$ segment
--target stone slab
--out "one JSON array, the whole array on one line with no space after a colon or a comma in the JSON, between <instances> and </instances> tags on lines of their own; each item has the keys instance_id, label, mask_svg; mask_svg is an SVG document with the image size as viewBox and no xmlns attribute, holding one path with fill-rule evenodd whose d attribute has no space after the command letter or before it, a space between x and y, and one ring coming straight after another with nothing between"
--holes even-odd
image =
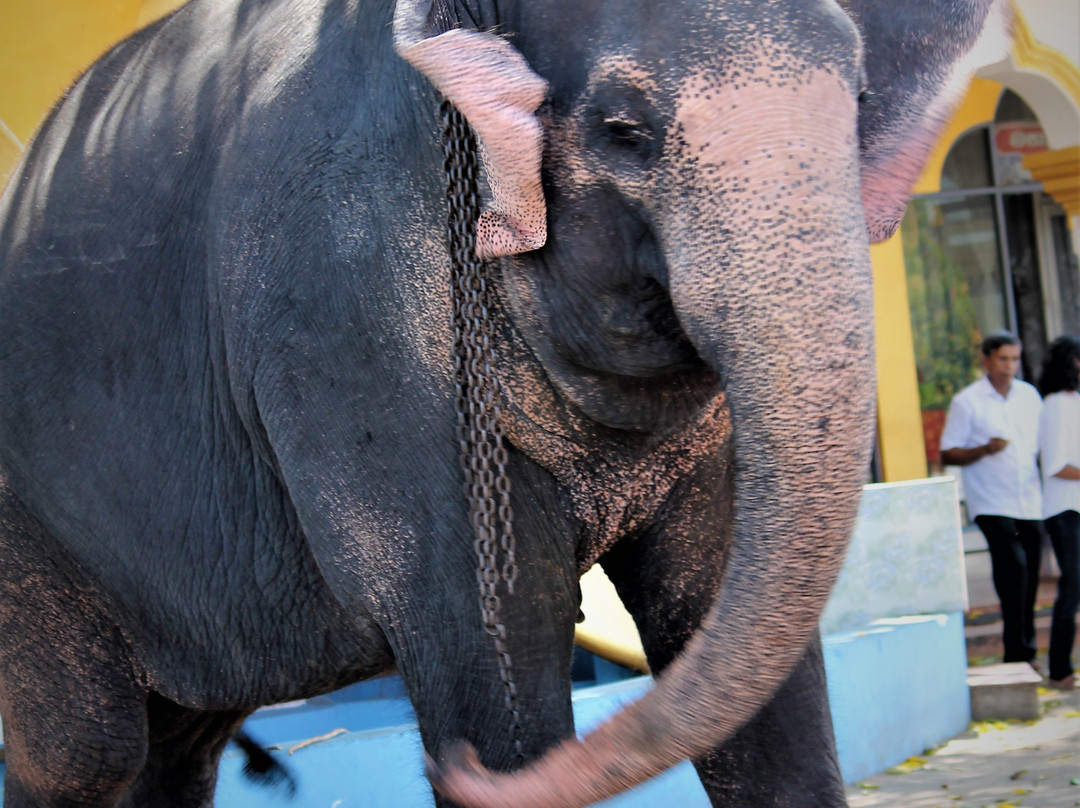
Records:
<instances>
[{"instance_id":1,"label":"stone slab","mask_svg":"<svg viewBox=\"0 0 1080 808\"><path fill-rule=\"evenodd\" d=\"M967 682L970 690L972 719L978 721L1015 719L1029 721L1039 717L1038 687L1042 679L1029 663L1002 663L993 665L968 668Z\"/></svg>"},{"instance_id":2,"label":"stone slab","mask_svg":"<svg viewBox=\"0 0 1080 808\"><path fill-rule=\"evenodd\" d=\"M843 567L821 619L821 632L827 634L857 629L880 619L919 614L934 614L968 610L967 582L956 480L950 477L935 477L930 479L868 485L864 486L855 528Z\"/></svg>"}]
</instances>

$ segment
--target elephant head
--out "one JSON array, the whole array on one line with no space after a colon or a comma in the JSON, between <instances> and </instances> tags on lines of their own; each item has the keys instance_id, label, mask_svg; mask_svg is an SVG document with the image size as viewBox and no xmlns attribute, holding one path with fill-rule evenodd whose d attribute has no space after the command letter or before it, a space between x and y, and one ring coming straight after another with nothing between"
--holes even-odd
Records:
<instances>
[{"instance_id":1,"label":"elephant head","mask_svg":"<svg viewBox=\"0 0 1080 808\"><path fill-rule=\"evenodd\" d=\"M682 425L721 388L726 396L734 432L734 536L725 579L704 625L650 694L581 741L567 741L518 774L491 775L466 754L433 771L436 787L460 803L478 806L577 806L601 799L716 745L747 722L783 681L807 645L843 559L871 449L874 423L873 308L868 246L895 231L922 162L975 64L1002 56L1008 28L1005 2L991 0L919 0L899 6L871 0L744 0L608 3L550 2L474 11L466 25L459 7L401 0L395 19L396 48L467 114L482 142L493 203L480 222L478 252L502 258L502 276L511 316L561 396L589 418L613 429L660 434Z\"/></svg>"}]
</instances>

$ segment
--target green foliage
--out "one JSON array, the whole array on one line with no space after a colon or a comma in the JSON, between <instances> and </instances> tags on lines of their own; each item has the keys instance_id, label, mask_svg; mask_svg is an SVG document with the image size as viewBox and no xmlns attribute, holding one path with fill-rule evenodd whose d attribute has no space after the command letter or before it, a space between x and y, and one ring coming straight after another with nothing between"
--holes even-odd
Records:
<instances>
[{"instance_id":1,"label":"green foliage","mask_svg":"<svg viewBox=\"0 0 1080 808\"><path fill-rule=\"evenodd\" d=\"M902 226L904 256L921 407L925 410L946 408L954 395L977 377L977 359L981 336L967 278L962 267L946 249L943 235L938 205L924 200L916 200L910 206Z\"/></svg>"}]
</instances>

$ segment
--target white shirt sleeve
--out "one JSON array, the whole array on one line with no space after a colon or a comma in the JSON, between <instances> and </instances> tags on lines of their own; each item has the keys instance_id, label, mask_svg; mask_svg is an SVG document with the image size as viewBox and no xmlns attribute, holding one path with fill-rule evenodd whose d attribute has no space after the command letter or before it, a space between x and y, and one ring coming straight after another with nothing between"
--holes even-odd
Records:
<instances>
[{"instance_id":1,"label":"white shirt sleeve","mask_svg":"<svg viewBox=\"0 0 1080 808\"><path fill-rule=\"evenodd\" d=\"M1073 448L1080 443L1080 425L1075 417L1070 417L1076 411L1069 407L1070 403L1064 395L1051 395L1044 401L1040 423L1040 454L1044 478L1052 477L1059 472L1068 464L1076 465L1080 460L1072 456Z\"/></svg>"},{"instance_id":2,"label":"white shirt sleeve","mask_svg":"<svg viewBox=\"0 0 1080 808\"><path fill-rule=\"evenodd\" d=\"M956 448L972 448L967 444L971 440L972 418L972 409L964 397L957 395L952 400L948 409L946 420L940 439L940 449L943 451Z\"/></svg>"}]
</instances>

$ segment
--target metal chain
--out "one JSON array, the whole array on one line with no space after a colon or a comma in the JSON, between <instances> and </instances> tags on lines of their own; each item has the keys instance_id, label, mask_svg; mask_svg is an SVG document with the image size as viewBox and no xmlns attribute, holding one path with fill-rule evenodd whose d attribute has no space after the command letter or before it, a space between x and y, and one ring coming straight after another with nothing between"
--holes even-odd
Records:
<instances>
[{"instance_id":1,"label":"metal chain","mask_svg":"<svg viewBox=\"0 0 1080 808\"><path fill-rule=\"evenodd\" d=\"M457 398L457 434L478 564L479 600L484 629L493 638L506 708L511 715L510 730L516 756L523 761L522 730L511 656L508 651L506 626L499 620L501 601L496 589L501 576L509 594L513 594L517 571L507 460L500 415L500 389L494 370L492 296L483 264L475 254L476 230L480 207L477 185L475 139L466 118L446 99L440 109L444 126L443 141L449 210L448 230L452 269L452 293L454 313L454 374ZM498 564L499 548L505 559L500 571Z\"/></svg>"}]
</instances>

